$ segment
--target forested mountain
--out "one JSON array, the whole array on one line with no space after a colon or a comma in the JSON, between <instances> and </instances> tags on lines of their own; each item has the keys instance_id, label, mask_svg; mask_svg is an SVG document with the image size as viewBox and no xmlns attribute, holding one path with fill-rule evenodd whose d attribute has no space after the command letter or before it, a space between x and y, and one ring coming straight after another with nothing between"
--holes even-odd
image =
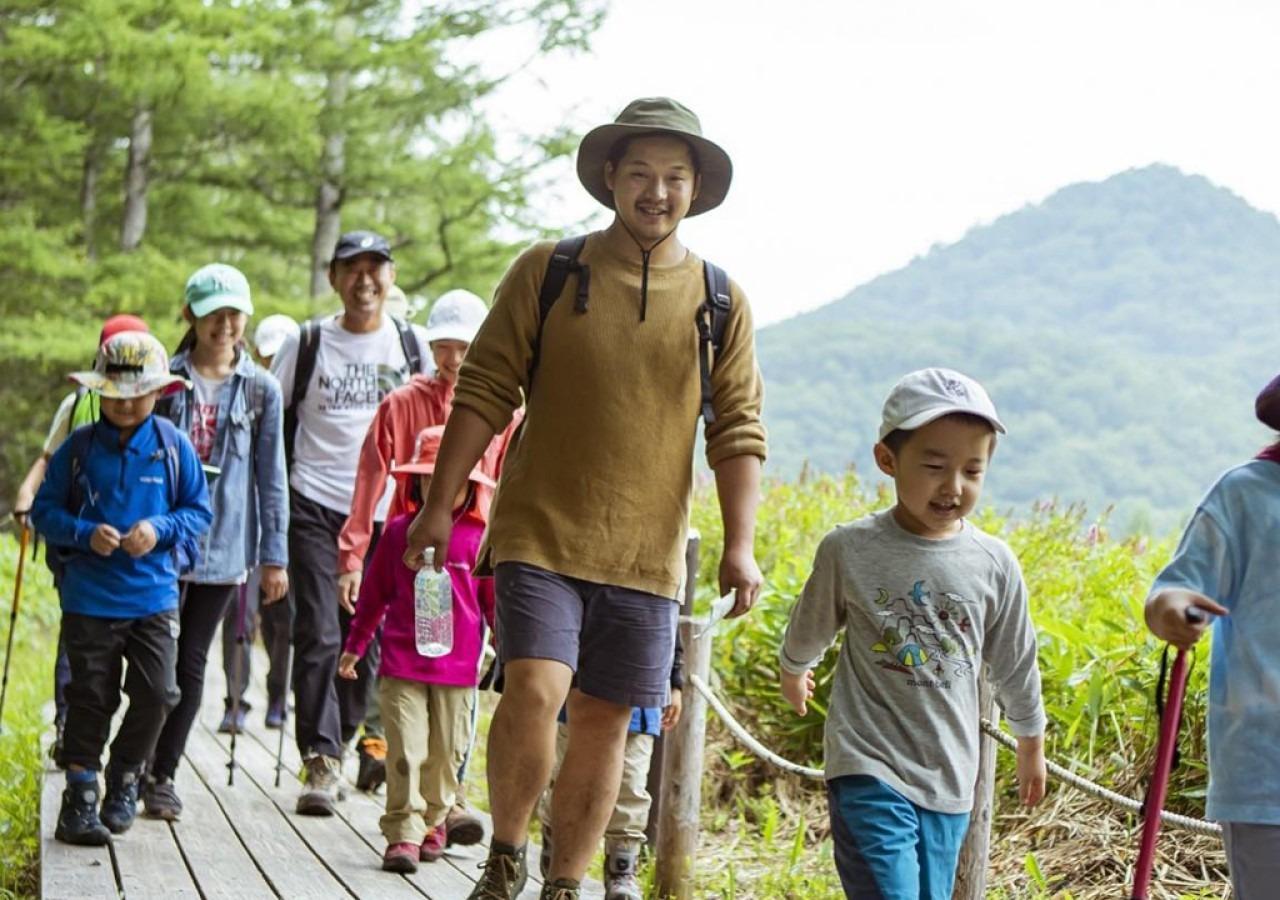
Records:
<instances>
[{"instance_id":1,"label":"forested mountain","mask_svg":"<svg viewBox=\"0 0 1280 900\"><path fill-rule=\"evenodd\" d=\"M1269 437L1251 413L1254 394L1280 366L1280 221L1205 179L1161 164L1063 188L1046 200L976 228L955 244L935 247L905 267L875 279L827 306L761 330L758 344L767 385L766 416L771 433L773 474L792 474L805 462L830 471L852 464L868 473L883 395L902 373L927 365L951 366L982 380L991 392L1011 432L1000 444L986 490L993 501L1015 509L1039 498L1085 502L1097 512L1114 502L1118 526L1171 527L1187 515L1217 472L1256 451Z\"/></svg>"}]
</instances>

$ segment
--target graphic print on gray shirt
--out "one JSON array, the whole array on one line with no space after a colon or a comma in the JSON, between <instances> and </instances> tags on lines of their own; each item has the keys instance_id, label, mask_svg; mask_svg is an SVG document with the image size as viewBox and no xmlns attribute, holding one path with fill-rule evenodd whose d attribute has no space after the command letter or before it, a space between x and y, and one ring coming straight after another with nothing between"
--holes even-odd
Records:
<instances>
[{"instance_id":1,"label":"graphic print on gray shirt","mask_svg":"<svg viewBox=\"0 0 1280 900\"><path fill-rule=\"evenodd\" d=\"M1026 587L1016 557L1003 541L964 522L957 536L933 541L905 532L888 509L829 532L817 550L813 570L793 611L780 649L781 667L795 675L816 667L842 629L845 637L838 657L825 730L825 778L862 774L880 779L920 807L945 813L969 812L977 773L979 727L978 676L985 663L998 701L1014 736L1041 735L1045 722L1036 657L1036 637L1028 612Z\"/></svg>"}]
</instances>

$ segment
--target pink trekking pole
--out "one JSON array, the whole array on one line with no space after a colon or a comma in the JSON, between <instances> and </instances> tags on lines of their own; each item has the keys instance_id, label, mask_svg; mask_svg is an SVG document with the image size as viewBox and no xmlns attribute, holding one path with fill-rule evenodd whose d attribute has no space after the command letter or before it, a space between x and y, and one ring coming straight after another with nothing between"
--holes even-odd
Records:
<instances>
[{"instance_id":1,"label":"pink trekking pole","mask_svg":"<svg viewBox=\"0 0 1280 900\"><path fill-rule=\"evenodd\" d=\"M1166 702L1160 721L1160 729L1154 770L1144 806L1144 819L1134 877L1132 900L1147 900L1162 812L1175 752L1188 673L1187 651L1179 648L1172 667ZM1198 623L1205 621L1205 613L1193 605L1186 610L1187 622Z\"/></svg>"}]
</instances>

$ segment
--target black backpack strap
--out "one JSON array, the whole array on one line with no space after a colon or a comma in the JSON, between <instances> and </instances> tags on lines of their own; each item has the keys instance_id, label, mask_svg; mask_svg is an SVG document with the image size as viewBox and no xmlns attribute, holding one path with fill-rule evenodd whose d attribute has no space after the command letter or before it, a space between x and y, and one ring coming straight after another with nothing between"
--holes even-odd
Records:
<instances>
[{"instance_id":1,"label":"black backpack strap","mask_svg":"<svg viewBox=\"0 0 1280 900\"><path fill-rule=\"evenodd\" d=\"M409 367L409 374L421 373L423 369L423 359L420 346L417 337L409 323L403 319L395 316L390 316L397 330L404 355Z\"/></svg>"},{"instance_id":2,"label":"black backpack strap","mask_svg":"<svg viewBox=\"0 0 1280 900\"><path fill-rule=\"evenodd\" d=\"M587 240L586 234L559 240L549 260L539 292L539 322L528 374L528 388L531 392L534 375L540 361L540 353L543 328L553 306L560 296L570 274L578 274L578 282L575 301L575 312L586 313L589 290L589 267L579 264L578 258Z\"/></svg>"},{"instance_id":3,"label":"black backpack strap","mask_svg":"<svg viewBox=\"0 0 1280 900\"><path fill-rule=\"evenodd\" d=\"M729 315L732 305L727 275L724 270L704 259L704 275L706 298L697 313L701 386L701 414L707 427L715 421L711 375L720 356Z\"/></svg>"},{"instance_id":4,"label":"black backpack strap","mask_svg":"<svg viewBox=\"0 0 1280 900\"><path fill-rule=\"evenodd\" d=\"M298 424L298 411L307 391L308 385L316 367L319 345L320 323L313 318L303 322L300 328L298 348L294 363L294 377L291 394L284 411L283 434L287 464L292 465L294 445Z\"/></svg>"}]
</instances>

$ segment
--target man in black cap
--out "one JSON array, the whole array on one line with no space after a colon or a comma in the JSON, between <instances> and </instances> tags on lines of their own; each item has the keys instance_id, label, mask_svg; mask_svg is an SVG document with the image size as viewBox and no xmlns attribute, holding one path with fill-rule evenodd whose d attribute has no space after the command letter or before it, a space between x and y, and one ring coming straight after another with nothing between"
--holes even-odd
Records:
<instances>
[{"instance_id":1,"label":"man in black cap","mask_svg":"<svg viewBox=\"0 0 1280 900\"><path fill-rule=\"evenodd\" d=\"M329 282L342 300L343 312L305 323L299 336L289 336L273 360L272 373L279 379L288 409L286 444L292 446L291 470L290 571L294 653L292 672L296 712L296 740L304 762L304 787L296 805L299 814L332 815L338 792L342 748L364 720L379 655L366 653L357 681L334 684L340 650L350 610L339 610L337 539L350 509L360 447L381 397L422 369L429 357L424 330L384 315L384 301L397 275L389 244L382 236L367 230L342 234L329 266ZM386 495L374 520L382 522L390 496ZM377 755L376 740L367 738L370 755Z\"/></svg>"},{"instance_id":2,"label":"man in black cap","mask_svg":"<svg viewBox=\"0 0 1280 900\"><path fill-rule=\"evenodd\" d=\"M419 566L426 546L441 560L450 533L449 502L490 440L528 396L523 432L508 454L479 565L493 567L497 586L497 643L507 682L489 734L488 771L493 827L491 854L471 900L511 900L525 885L527 824L552 768L556 714L567 699L568 745L552 797L552 857L543 899L574 900L618 794L631 707L665 707L669 692L698 415L704 415L708 465L714 468L725 530L718 582L721 594L736 593L735 615L750 609L762 578L753 553L754 521L766 437L760 416L763 395L749 307L741 289L727 281L715 292L720 325L706 323L712 272L676 236L682 219L717 207L728 191L732 168L726 152L703 136L696 115L667 97L635 100L611 123L587 133L578 150L578 175L589 193L616 214L608 229L587 236L549 310L539 300L543 283L565 254L546 242L528 249L510 268L463 365L429 496L410 534L406 563ZM718 332L711 357L701 336Z\"/></svg>"}]
</instances>

